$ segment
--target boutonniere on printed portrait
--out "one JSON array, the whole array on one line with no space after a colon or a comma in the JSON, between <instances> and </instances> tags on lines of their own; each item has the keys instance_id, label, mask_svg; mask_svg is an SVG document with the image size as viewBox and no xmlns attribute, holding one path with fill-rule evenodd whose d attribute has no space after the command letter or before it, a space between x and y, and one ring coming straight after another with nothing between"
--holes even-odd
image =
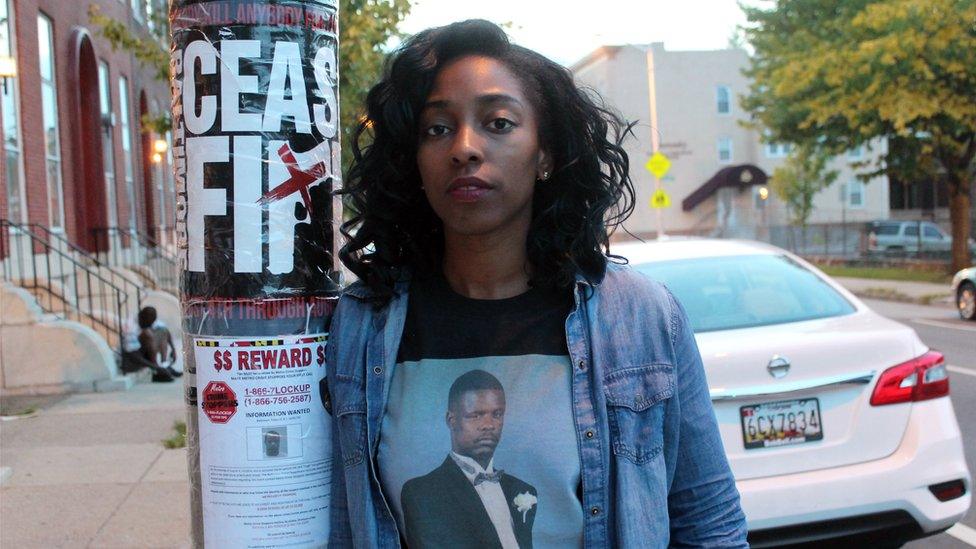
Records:
<instances>
[{"instance_id":1,"label":"boutonniere on printed portrait","mask_svg":"<svg viewBox=\"0 0 976 549\"><path fill-rule=\"evenodd\" d=\"M513 503L516 507L517 511L522 513L523 524L526 522L526 513L530 510L537 504L537 497L528 492L524 492L515 496Z\"/></svg>"}]
</instances>

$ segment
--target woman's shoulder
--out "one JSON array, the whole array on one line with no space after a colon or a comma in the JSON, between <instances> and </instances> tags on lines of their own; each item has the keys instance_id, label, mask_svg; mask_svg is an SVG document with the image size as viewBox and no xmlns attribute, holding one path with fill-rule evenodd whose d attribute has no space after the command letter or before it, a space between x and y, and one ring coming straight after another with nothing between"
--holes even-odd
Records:
<instances>
[{"instance_id":1,"label":"woman's shoulder","mask_svg":"<svg viewBox=\"0 0 976 549\"><path fill-rule=\"evenodd\" d=\"M377 301L377 292L362 281L357 280L342 289L340 293L332 315L332 326L337 328L343 326L359 326L366 319L387 314L392 303L398 300L401 294L396 294L390 299L383 303Z\"/></svg>"},{"instance_id":2,"label":"woman's shoulder","mask_svg":"<svg viewBox=\"0 0 976 549\"><path fill-rule=\"evenodd\" d=\"M635 269L630 266L610 263L607 268L604 278L598 288L597 313L602 320L616 326L629 326L629 330L641 332L645 334L665 334L672 339L683 320L680 306L666 285Z\"/></svg>"},{"instance_id":3,"label":"woman's shoulder","mask_svg":"<svg viewBox=\"0 0 976 549\"><path fill-rule=\"evenodd\" d=\"M392 292L384 288L377 288L370 285L358 278L341 289L340 293L340 302L345 301L360 302L368 304L373 308L378 299L382 299L386 301L406 293L410 285L411 277L409 270L403 269L397 273L392 286Z\"/></svg>"},{"instance_id":4,"label":"woman's shoulder","mask_svg":"<svg viewBox=\"0 0 976 549\"><path fill-rule=\"evenodd\" d=\"M364 300L368 299L372 296L373 292L370 287L361 280L357 280L346 286L341 290L339 295L340 301L359 300Z\"/></svg>"},{"instance_id":5,"label":"woman's shoulder","mask_svg":"<svg viewBox=\"0 0 976 549\"><path fill-rule=\"evenodd\" d=\"M669 289L662 283L653 279L649 276L636 270L629 265L613 263L608 263L605 274L600 286L604 299L623 300L634 302L642 307L652 306L661 307L669 313L673 309L674 299Z\"/></svg>"},{"instance_id":6,"label":"woman's shoulder","mask_svg":"<svg viewBox=\"0 0 976 549\"><path fill-rule=\"evenodd\" d=\"M364 292L365 285L357 281L343 288L340 292L331 317L331 332L339 332L342 326L358 324L356 318L370 313L371 307L368 306L366 295Z\"/></svg>"}]
</instances>

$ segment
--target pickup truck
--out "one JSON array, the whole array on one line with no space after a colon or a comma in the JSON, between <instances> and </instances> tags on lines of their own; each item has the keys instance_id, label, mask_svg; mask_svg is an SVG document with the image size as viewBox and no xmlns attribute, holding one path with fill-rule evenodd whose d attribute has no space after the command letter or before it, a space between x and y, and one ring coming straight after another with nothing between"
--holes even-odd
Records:
<instances>
[{"instance_id":1,"label":"pickup truck","mask_svg":"<svg viewBox=\"0 0 976 549\"><path fill-rule=\"evenodd\" d=\"M933 222L927 221L904 221L886 220L869 222L866 231L868 235L868 252L880 253L949 253L951 249L952 238ZM976 244L971 237L968 242L971 252L976 253Z\"/></svg>"}]
</instances>

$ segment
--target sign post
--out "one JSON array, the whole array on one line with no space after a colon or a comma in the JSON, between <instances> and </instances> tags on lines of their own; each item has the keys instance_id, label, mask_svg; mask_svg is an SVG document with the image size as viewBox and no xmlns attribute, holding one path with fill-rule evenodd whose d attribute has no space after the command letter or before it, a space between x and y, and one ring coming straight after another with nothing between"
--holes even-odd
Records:
<instances>
[{"instance_id":1,"label":"sign post","mask_svg":"<svg viewBox=\"0 0 976 549\"><path fill-rule=\"evenodd\" d=\"M666 191L662 188L661 179L670 169L671 163L667 156L657 150L649 159L644 167L655 177L655 192L652 196L650 205L656 211L657 229L657 238L662 239L666 238L663 225L662 209L670 207L671 203L670 198Z\"/></svg>"},{"instance_id":2,"label":"sign post","mask_svg":"<svg viewBox=\"0 0 976 549\"><path fill-rule=\"evenodd\" d=\"M331 441L325 384L324 351L329 321L342 283L336 264L336 228L342 214L331 190L339 185L338 40L337 0L171 0L169 12L172 30L171 65L174 173L177 193L177 237L181 267L188 458L191 489L191 538L194 547L322 547L328 542Z\"/></svg>"}]
</instances>

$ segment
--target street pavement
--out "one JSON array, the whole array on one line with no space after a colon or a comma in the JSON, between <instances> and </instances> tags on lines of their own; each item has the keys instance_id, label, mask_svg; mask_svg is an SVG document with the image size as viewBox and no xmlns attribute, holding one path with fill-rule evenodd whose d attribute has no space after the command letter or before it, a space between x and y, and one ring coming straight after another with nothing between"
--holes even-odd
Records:
<instances>
[{"instance_id":1,"label":"street pavement","mask_svg":"<svg viewBox=\"0 0 976 549\"><path fill-rule=\"evenodd\" d=\"M173 423L185 417L181 396L182 382L170 383L144 383L124 392L73 395L30 416L0 421L0 547L14 549L91 547L96 548L172 548L189 547L188 522L188 487L185 450L166 450L160 442L174 434Z\"/></svg>"},{"instance_id":2,"label":"street pavement","mask_svg":"<svg viewBox=\"0 0 976 549\"><path fill-rule=\"evenodd\" d=\"M189 500L185 450L166 450L161 441L173 435L173 422L184 419L180 382L167 384L141 383L126 392L71 395L27 417L0 420L0 547L23 549L63 547L126 548L188 548ZM881 314L912 326L929 346L944 353L951 368L951 396L961 428L970 470L976 472L976 322L962 322L946 302L931 306L866 299L867 304ZM969 549L976 546L976 512L972 508L958 529L909 544L908 548ZM873 281L861 283L860 288L890 287L905 295L930 295L943 285L911 286ZM849 289L858 291L848 280Z\"/></svg>"}]
</instances>

